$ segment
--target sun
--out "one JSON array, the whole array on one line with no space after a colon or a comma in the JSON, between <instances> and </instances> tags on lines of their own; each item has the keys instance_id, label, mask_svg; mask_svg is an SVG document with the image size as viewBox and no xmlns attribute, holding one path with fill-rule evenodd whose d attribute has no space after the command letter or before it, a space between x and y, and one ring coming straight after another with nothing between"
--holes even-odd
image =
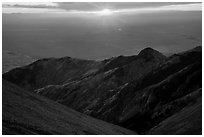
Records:
<instances>
[{"instance_id":1,"label":"sun","mask_svg":"<svg viewBox=\"0 0 204 137\"><path fill-rule=\"evenodd\" d=\"M114 12L109 9L104 9L101 11L99 11L99 15L104 16L108 16L114 14L112 13Z\"/></svg>"}]
</instances>

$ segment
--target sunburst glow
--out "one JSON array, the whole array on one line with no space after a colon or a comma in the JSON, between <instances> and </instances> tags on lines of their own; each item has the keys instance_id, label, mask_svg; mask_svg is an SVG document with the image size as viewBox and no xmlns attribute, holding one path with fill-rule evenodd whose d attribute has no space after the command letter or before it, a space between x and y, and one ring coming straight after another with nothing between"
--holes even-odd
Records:
<instances>
[{"instance_id":1,"label":"sunburst glow","mask_svg":"<svg viewBox=\"0 0 204 137\"><path fill-rule=\"evenodd\" d=\"M99 15L104 16L108 16L113 14L113 11L109 9L104 9L101 11L99 11Z\"/></svg>"}]
</instances>

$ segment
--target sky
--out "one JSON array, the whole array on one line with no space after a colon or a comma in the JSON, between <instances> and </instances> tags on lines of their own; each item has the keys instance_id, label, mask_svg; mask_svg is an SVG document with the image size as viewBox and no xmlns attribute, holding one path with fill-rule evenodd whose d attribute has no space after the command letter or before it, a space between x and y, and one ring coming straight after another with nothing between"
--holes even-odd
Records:
<instances>
[{"instance_id":1,"label":"sky","mask_svg":"<svg viewBox=\"0 0 204 137\"><path fill-rule=\"evenodd\" d=\"M60 2L56 3L52 2L34 3L28 2L30 3L11 3L3 2L2 7L2 49L19 53L39 58L50 57L60 57L67 56L88 59L103 59L121 55L136 55L143 49L147 47L151 47L167 55L187 50L202 44L202 3L168 2L97 2Z\"/></svg>"},{"instance_id":2,"label":"sky","mask_svg":"<svg viewBox=\"0 0 204 137\"><path fill-rule=\"evenodd\" d=\"M109 9L113 12L117 12L121 13L125 12L125 13L129 12L129 13L133 12L144 11L152 11L175 10L190 11L201 10L202 8L201 3L195 3L175 2L143 2L145 3L139 2L130 2L126 3L122 2L109 2L111 3L103 2L94 2L96 3L90 2L57 2L59 3L50 2L34 3L30 2L24 3L26 2L18 3L10 3L4 2L2 6L3 8L3 13L54 13L69 14L78 13L82 14L82 13L86 14L95 13L99 12L104 9Z\"/></svg>"}]
</instances>

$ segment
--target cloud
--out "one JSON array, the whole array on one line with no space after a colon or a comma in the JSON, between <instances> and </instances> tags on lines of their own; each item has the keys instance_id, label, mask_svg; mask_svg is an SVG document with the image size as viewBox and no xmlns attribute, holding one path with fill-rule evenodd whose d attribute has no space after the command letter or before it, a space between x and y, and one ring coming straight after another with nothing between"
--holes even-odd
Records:
<instances>
[{"instance_id":1,"label":"cloud","mask_svg":"<svg viewBox=\"0 0 204 137\"><path fill-rule=\"evenodd\" d=\"M174 5L169 5L157 7L155 7L157 8L153 7L137 8L127 9L116 10L115 12L122 13L147 13L152 12L150 13L154 12L167 11L201 11L202 9L202 8L201 4L197 3L192 3L194 4L190 4Z\"/></svg>"},{"instance_id":2,"label":"cloud","mask_svg":"<svg viewBox=\"0 0 204 137\"><path fill-rule=\"evenodd\" d=\"M75 2L71 3L67 2L59 2L58 4L59 8L65 9L69 11L70 10L88 11L93 11L100 10L108 8L108 9L119 10L127 9L140 8L155 8L164 6L177 5L194 4L193 2Z\"/></svg>"},{"instance_id":3,"label":"cloud","mask_svg":"<svg viewBox=\"0 0 204 137\"><path fill-rule=\"evenodd\" d=\"M38 14L47 13L55 13L53 14L60 13L66 13L67 11L62 9L52 8L36 8L38 7L32 8L18 8L8 7L10 8L5 8L3 9L3 13L7 14L16 13L28 13L32 14L33 13L37 14L38 12Z\"/></svg>"},{"instance_id":4,"label":"cloud","mask_svg":"<svg viewBox=\"0 0 204 137\"><path fill-rule=\"evenodd\" d=\"M128 13L128 12L132 13L140 11L151 11L172 10L190 10L188 11L195 10L202 10L201 3L183 2L60 2L56 3L50 2L26 2L28 3L22 2L24 3L18 2L20 3L3 3L3 13L26 13L26 11L29 13L51 13L78 13L82 14L83 12L84 14L91 13L97 13L97 11L100 11L104 9L110 9L115 12L118 12L123 13L121 12Z\"/></svg>"},{"instance_id":5,"label":"cloud","mask_svg":"<svg viewBox=\"0 0 204 137\"><path fill-rule=\"evenodd\" d=\"M58 4L57 3L47 2L17 2L19 3L13 2L5 2L2 4L3 12L4 13L62 13L66 12L66 10L58 8Z\"/></svg>"},{"instance_id":6,"label":"cloud","mask_svg":"<svg viewBox=\"0 0 204 137\"><path fill-rule=\"evenodd\" d=\"M57 3L45 2L18 2L20 3L12 2L4 2L2 5L3 8L58 8L58 4Z\"/></svg>"}]
</instances>

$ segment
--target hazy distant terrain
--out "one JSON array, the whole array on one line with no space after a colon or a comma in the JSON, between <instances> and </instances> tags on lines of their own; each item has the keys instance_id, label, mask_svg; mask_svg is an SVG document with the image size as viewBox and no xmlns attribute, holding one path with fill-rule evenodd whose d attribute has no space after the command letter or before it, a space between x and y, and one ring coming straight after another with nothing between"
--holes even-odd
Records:
<instances>
[{"instance_id":1,"label":"hazy distant terrain","mask_svg":"<svg viewBox=\"0 0 204 137\"><path fill-rule=\"evenodd\" d=\"M33 62L34 60L35 62L35 59L29 56L24 55L17 53L5 50L3 50L2 53L2 73L4 73L8 71L17 67L21 67L29 64Z\"/></svg>"},{"instance_id":2,"label":"hazy distant terrain","mask_svg":"<svg viewBox=\"0 0 204 137\"><path fill-rule=\"evenodd\" d=\"M67 56L88 59L102 59L120 55L132 55L136 54L145 47L150 46L165 54L174 53L186 50L201 45L202 30L201 29L202 23L201 15L202 15L201 11L177 11L167 12L133 14L121 15L119 14L105 17L95 16L83 16L55 15L32 14L32 17L28 14L3 14L3 34L2 32L3 40L3 50L17 51L24 54L35 57L37 56L44 57L58 57Z\"/></svg>"}]
</instances>

